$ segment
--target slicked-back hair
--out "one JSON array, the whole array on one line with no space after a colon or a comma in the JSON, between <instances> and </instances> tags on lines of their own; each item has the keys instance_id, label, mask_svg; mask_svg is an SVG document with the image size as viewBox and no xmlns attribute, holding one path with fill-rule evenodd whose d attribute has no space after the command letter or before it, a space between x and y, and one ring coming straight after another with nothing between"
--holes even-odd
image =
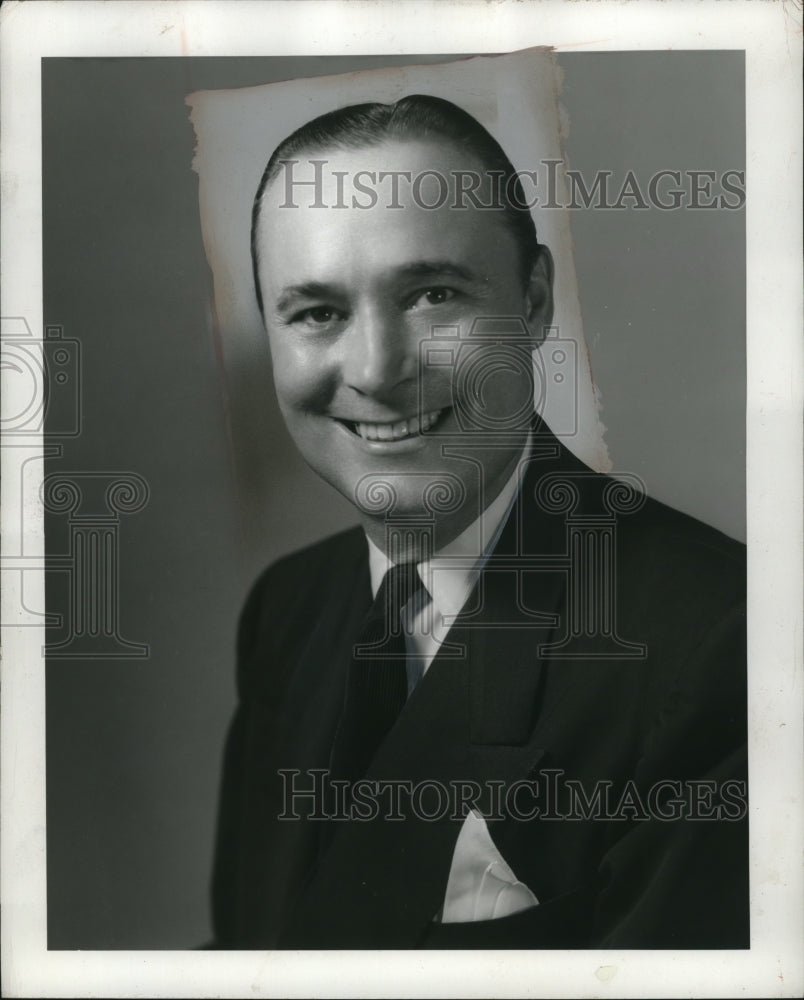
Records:
<instances>
[{"instance_id":1,"label":"slicked-back hair","mask_svg":"<svg viewBox=\"0 0 804 1000\"><path fill-rule=\"evenodd\" d=\"M295 159L301 154L318 153L328 149L351 150L370 147L394 139L429 140L439 143L447 141L474 157L489 174L500 178L498 188L501 220L516 239L519 252L522 282L526 284L541 250L534 223L515 169L499 143L472 115L451 102L434 96L409 95L392 104L373 102L349 106L326 113L301 126L276 147L265 168L253 203L251 225L251 256L255 290L260 311L265 316L259 274L257 235L264 192L278 174L283 163Z\"/></svg>"}]
</instances>

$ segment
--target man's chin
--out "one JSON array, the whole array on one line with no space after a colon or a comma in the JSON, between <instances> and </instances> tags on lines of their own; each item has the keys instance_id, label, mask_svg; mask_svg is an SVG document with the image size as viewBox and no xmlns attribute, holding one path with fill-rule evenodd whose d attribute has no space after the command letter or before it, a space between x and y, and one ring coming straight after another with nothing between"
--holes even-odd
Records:
<instances>
[{"instance_id":1,"label":"man's chin","mask_svg":"<svg viewBox=\"0 0 804 1000\"><path fill-rule=\"evenodd\" d=\"M406 502L407 498L403 497L397 499L392 513L384 515L361 514L361 525L372 542L396 562L405 561L420 562L431 557L461 533L478 516L479 512L472 512L469 505L457 508L448 514L434 515L432 511L414 501Z\"/></svg>"}]
</instances>

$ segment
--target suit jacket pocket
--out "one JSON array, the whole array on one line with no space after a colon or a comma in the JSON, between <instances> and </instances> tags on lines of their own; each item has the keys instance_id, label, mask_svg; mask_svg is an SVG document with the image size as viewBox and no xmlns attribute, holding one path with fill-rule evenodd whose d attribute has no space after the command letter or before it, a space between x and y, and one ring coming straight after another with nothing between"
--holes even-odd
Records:
<instances>
[{"instance_id":1,"label":"suit jacket pocket","mask_svg":"<svg viewBox=\"0 0 804 1000\"><path fill-rule=\"evenodd\" d=\"M588 888L582 887L513 915L497 919L447 924L433 923L426 931L419 947L429 949L501 949L586 948L590 937L594 912L594 895Z\"/></svg>"}]
</instances>

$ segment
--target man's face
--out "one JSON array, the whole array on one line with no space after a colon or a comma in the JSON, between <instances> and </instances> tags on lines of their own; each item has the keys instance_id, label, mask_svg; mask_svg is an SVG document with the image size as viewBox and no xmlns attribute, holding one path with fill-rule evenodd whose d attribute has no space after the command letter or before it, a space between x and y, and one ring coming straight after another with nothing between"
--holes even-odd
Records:
<instances>
[{"instance_id":1,"label":"man's face","mask_svg":"<svg viewBox=\"0 0 804 1000\"><path fill-rule=\"evenodd\" d=\"M549 257L525 286L516 240L501 221L501 211L454 207L454 171L481 168L453 146L402 140L355 150L331 150L299 157L292 178L307 181L314 176L313 160L326 160L319 187L295 185L290 200L282 171L266 191L258 233L259 273L278 400L288 429L309 465L359 508L365 528L381 545L388 508L380 484L387 483L395 497L391 516L432 517L433 484L444 481L463 501L438 515L436 541L440 547L473 521L504 485L523 449L521 412L530 408L532 385L529 363L501 362L495 341L479 338L472 325L482 317L524 318L525 359L530 335L534 346L550 316ZM389 178L379 181L381 171L438 171L450 184L450 195L437 210L422 207L438 201L439 189L432 177L417 190L403 179L394 202ZM361 181L379 194L373 208L351 207L355 176L364 171ZM480 411L497 434L483 434L483 423L468 429L460 414ZM457 349L474 373L470 379L457 377L459 365L442 362ZM499 429L515 423L520 433L499 436ZM370 204L370 197L358 194L358 205Z\"/></svg>"}]
</instances>

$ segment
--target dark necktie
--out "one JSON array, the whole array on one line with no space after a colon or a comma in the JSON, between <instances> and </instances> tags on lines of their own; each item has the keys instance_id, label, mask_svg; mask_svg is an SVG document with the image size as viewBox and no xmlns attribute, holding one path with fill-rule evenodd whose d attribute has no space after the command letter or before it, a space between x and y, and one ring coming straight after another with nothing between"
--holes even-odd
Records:
<instances>
[{"instance_id":1,"label":"dark necktie","mask_svg":"<svg viewBox=\"0 0 804 1000\"><path fill-rule=\"evenodd\" d=\"M343 715L335 738L331 760L331 777L353 781L362 777L383 740L392 727L405 703L408 691L405 636L402 626L402 612L406 604L423 588L415 564L402 562L387 571L372 606L362 624L353 649L348 671Z\"/></svg>"}]
</instances>

